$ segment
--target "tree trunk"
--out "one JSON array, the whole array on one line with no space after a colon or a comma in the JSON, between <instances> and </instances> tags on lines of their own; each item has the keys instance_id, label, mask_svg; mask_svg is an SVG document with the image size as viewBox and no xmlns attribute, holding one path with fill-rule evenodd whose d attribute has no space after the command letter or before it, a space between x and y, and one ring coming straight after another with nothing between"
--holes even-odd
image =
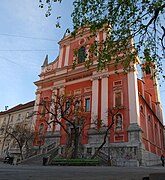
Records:
<instances>
[{"instance_id":1,"label":"tree trunk","mask_svg":"<svg viewBox=\"0 0 165 180\"><path fill-rule=\"evenodd\" d=\"M102 143L94 154L91 158L92 159L94 159L97 155L99 152L103 147L106 143L106 141L108 133L108 129L107 128L105 135L104 134L104 139Z\"/></svg>"},{"instance_id":2,"label":"tree trunk","mask_svg":"<svg viewBox=\"0 0 165 180\"><path fill-rule=\"evenodd\" d=\"M23 160L23 151L21 146L20 148L21 160Z\"/></svg>"},{"instance_id":3,"label":"tree trunk","mask_svg":"<svg viewBox=\"0 0 165 180\"><path fill-rule=\"evenodd\" d=\"M91 158L94 159L97 155L99 152L103 147L106 143L109 130L111 129L114 123L114 118L112 118L112 122L109 127L107 127L104 137L103 142L102 143L94 154Z\"/></svg>"},{"instance_id":4,"label":"tree trunk","mask_svg":"<svg viewBox=\"0 0 165 180\"><path fill-rule=\"evenodd\" d=\"M79 129L77 129L77 127L73 130L75 131L74 140L74 148L72 156L72 158L76 159L74 158L78 158L78 154L79 142L79 138L80 134L79 133Z\"/></svg>"}]
</instances>

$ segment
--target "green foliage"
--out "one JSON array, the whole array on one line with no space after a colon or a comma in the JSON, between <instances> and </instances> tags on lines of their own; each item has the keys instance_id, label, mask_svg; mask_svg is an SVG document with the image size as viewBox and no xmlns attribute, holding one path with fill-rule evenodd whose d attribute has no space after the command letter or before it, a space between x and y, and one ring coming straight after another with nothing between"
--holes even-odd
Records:
<instances>
[{"instance_id":1,"label":"green foliage","mask_svg":"<svg viewBox=\"0 0 165 180\"><path fill-rule=\"evenodd\" d=\"M30 127L27 127L23 124L18 124L13 127L8 127L6 130L6 138L8 138L9 136L10 140L11 140L18 145L20 152L22 160L23 158L23 147L26 147L26 151L31 145L32 147L32 143L34 138L34 133Z\"/></svg>"},{"instance_id":2,"label":"green foliage","mask_svg":"<svg viewBox=\"0 0 165 180\"><path fill-rule=\"evenodd\" d=\"M163 23L165 22L164 14L165 10L165 4L163 0L107 0L73 0L73 4L74 8L72 15L73 25L74 31L72 35L76 36L76 33L79 27L86 27L86 25L90 25L90 30L93 36L96 36L97 31L103 28L109 36L102 42L94 42L91 48L93 52L93 56L97 56L98 60L98 69L101 70L107 68L113 59L115 62L116 69L120 61L126 71L129 70L130 62L135 60L136 53L141 57L145 59L146 58L151 57L153 61L157 64L158 68L158 72L162 72L162 61L165 56L165 28ZM147 57L144 51L146 48L146 41L147 43L147 47L150 53L151 54ZM129 46L135 47L136 52L128 51ZM92 64L90 59L87 59L87 67ZM46 1L49 10L50 1ZM62 1L55 0L54 2L60 2ZM135 40L131 42L131 38ZM48 11L51 12L51 9ZM128 43L130 42L133 44Z\"/></svg>"},{"instance_id":3,"label":"green foliage","mask_svg":"<svg viewBox=\"0 0 165 180\"><path fill-rule=\"evenodd\" d=\"M95 159L65 159L59 158L55 158L51 160L50 164L53 165L67 165L78 166L82 165L81 166L85 165L89 166L90 165L95 166L93 165L98 165L100 164L99 160Z\"/></svg>"},{"instance_id":4,"label":"green foliage","mask_svg":"<svg viewBox=\"0 0 165 180\"><path fill-rule=\"evenodd\" d=\"M151 1L145 0L139 1L141 0L108 0L110 1L102 0L98 0L84 1L78 0L73 2L74 8L74 12L72 13L72 17L75 30L80 26L85 26L89 24L91 25L91 32L95 35L98 30L103 27L107 30L110 35L102 44L104 49L98 54L98 63L99 69L105 69L111 60L111 59L115 57L115 61L116 67L119 62L123 61L122 62L125 70L129 70L129 62L135 58L135 51L133 54L127 52L126 56L120 57L117 55L127 50L128 46L128 38L134 38L135 42L132 44L137 50L140 55L144 53L143 58L147 58L146 61L150 56L150 59L154 60L160 68L161 71L161 65L160 61L164 58L164 40L165 32L163 22L164 18L163 15L165 8L165 4L163 0ZM147 42L150 55L146 55L144 51L146 42ZM124 57L125 61L122 60ZM120 44L121 40L123 42ZM114 42L116 43L114 46ZM163 54L160 53L163 52Z\"/></svg>"}]
</instances>

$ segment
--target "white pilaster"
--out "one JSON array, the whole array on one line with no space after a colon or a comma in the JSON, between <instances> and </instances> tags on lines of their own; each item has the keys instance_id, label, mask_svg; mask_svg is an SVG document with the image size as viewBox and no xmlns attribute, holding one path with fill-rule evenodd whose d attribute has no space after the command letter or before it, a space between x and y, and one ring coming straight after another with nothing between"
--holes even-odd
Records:
<instances>
[{"instance_id":1,"label":"white pilaster","mask_svg":"<svg viewBox=\"0 0 165 180\"><path fill-rule=\"evenodd\" d=\"M34 115L32 124L32 128L34 128L36 123L37 117L37 113L35 112L38 112L40 100L40 91L38 90L37 89L35 102L34 109Z\"/></svg>"},{"instance_id":2,"label":"white pilaster","mask_svg":"<svg viewBox=\"0 0 165 180\"><path fill-rule=\"evenodd\" d=\"M104 75L106 76L103 76L101 86L101 119L105 125L108 125L108 112L107 114L108 110L108 76Z\"/></svg>"},{"instance_id":3,"label":"white pilaster","mask_svg":"<svg viewBox=\"0 0 165 180\"><path fill-rule=\"evenodd\" d=\"M70 45L67 45L66 47L65 60L64 66L68 66L69 59L69 55Z\"/></svg>"},{"instance_id":4,"label":"white pilaster","mask_svg":"<svg viewBox=\"0 0 165 180\"><path fill-rule=\"evenodd\" d=\"M140 121L139 106L138 88L137 81L137 76L136 71L132 71L128 73L128 92L129 106L129 110L130 124L136 123L136 124L140 125Z\"/></svg>"},{"instance_id":5,"label":"white pilaster","mask_svg":"<svg viewBox=\"0 0 165 180\"><path fill-rule=\"evenodd\" d=\"M161 102L160 93L159 84L156 76L154 79L154 84L156 84L154 88L155 92L156 100L157 104L156 102L156 113L161 122L163 123L163 118L162 111Z\"/></svg>"},{"instance_id":6,"label":"white pilaster","mask_svg":"<svg viewBox=\"0 0 165 180\"><path fill-rule=\"evenodd\" d=\"M61 47L60 50L59 60L58 64L58 68L61 68L62 64L63 51L63 47Z\"/></svg>"},{"instance_id":7,"label":"white pilaster","mask_svg":"<svg viewBox=\"0 0 165 180\"><path fill-rule=\"evenodd\" d=\"M54 118L54 116L50 113L49 114L49 118L48 123L50 123L48 126L48 127L47 131L50 132L53 130L53 122L52 122ZM53 89L52 94L52 101L51 99L52 102L50 106L50 112L55 113L54 112L55 108L54 99L55 101L55 94Z\"/></svg>"},{"instance_id":8,"label":"white pilaster","mask_svg":"<svg viewBox=\"0 0 165 180\"><path fill-rule=\"evenodd\" d=\"M99 83L98 85L98 78L94 78L92 81L92 112L91 110L92 114L91 113L92 122L90 123L93 123L98 117L98 89L99 91L98 87ZM91 127L94 127L94 124L92 124Z\"/></svg>"}]
</instances>

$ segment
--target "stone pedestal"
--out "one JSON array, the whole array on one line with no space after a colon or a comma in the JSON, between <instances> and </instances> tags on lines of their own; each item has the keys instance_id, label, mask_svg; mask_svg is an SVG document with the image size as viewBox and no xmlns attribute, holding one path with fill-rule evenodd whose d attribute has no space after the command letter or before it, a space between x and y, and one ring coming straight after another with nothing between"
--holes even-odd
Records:
<instances>
[{"instance_id":1,"label":"stone pedestal","mask_svg":"<svg viewBox=\"0 0 165 180\"><path fill-rule=\"evenodd\" d=\"M134 123L130 124L127 131L128 133L128 139L130 143L134 143L141 142L142 141L142 137L141 134L143 131L142 130L137 123Z\"/></svg>"},{"instance_id":2,"label":"stone pedestal","mask_svg":"<svg viewBox=\"0 0 165 180\"><path fill-rule=\"evenodd\" d=\"M103 127L99 129L99 131L93 128L90 129L88 133L89 137L88 135L88 145L92 147L96 147L96 148L98 147L103 143L105 134L106 132L107 127ZM107 135L106 144L103 146L108 146L106 145L110 142L108 140L109 134Z\"/></svg>"},{"instance_id":3,"label":"stone pedestal","mask_svg":"<svg viewBox=\"0 0 165 180\"><path fill-rule=\"evenodd\" d=\"M130 123L130 127L129 125L127 132L128 130L128 139L130 144L136 146L137 148L137 160L139 161L139 165L142 166L144 165L144 160L143 155L144 157L143 153L144 155L144 148L142 142L142 132L143 132L142 130L137 123L132 123L131 125Z\"/></svg>"},{"instance_id":4,"label":"stone pedestal","mask_svg":"<svg viewBox=\"0 0 165 180\"><path fill-rule=\"evenodd\" d=\"M45 134L44 147L47 147L52 144L55 144L56 146L60 144L60 140L61 134L60 136L60 131L57 131L53 133L51 132L47 132L46 136Z\"/></svg>"}]
</instances>

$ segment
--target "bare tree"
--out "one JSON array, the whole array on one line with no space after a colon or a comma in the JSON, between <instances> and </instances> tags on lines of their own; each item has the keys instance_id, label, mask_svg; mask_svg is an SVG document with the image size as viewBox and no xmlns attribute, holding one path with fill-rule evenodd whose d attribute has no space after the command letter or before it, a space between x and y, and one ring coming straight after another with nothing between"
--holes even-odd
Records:
<instances>
[{"instance_id":1,"label":"bare tree","mask_svg":"<svg viewBox=\"0 0 165 180\"><path fill-rule=\"evenodd\" d=\"M90 119L90 115L85 112L85 108L82 101L80 96L69 96L69 97L65 95L55 95L53 100L44 100L43 98L39 105L40 106L42 107L40 112L38 113L47 117L45 120L48 126L52 124L59 124L67 135L66 149L73 148L73 150L71 156L73 158L77 158L79 154L79 147L81 143L81 142L80 138L84 129L89 129L89 127L93 124L97 125L96 126L96 130L99 134L100 127L103 127L106 129L104 134L102 143L101 144L98 148L94 155L93 154L92 158L95 158L101 149L103 148L107 141L107 138L113 126L116 121L116 116L120 111L120 107L114 107L110 109L107 110L109 119L110 117L110 122L107 126L101 122L100 126L99 128L98 126L98 122L97 118L94 122L91 123Z\"/></svg>"},{"instance_id":2,"label":"bare tree","mask_svg":"<svg viewBox=\"0 0 165 180\"><path fill-rule=\"evenodd\" d=\"M107 126L103 123L101 123L101 127L105 127L106 129L103 137L103 141L102 142L98 148L95 152L93 156L92 155L92 159L95 158L102 148L103 148L107 141L108 135L109 135L111 130L112 130L112 128L114 125L116 121L116 115L119 113L120 109L119 107L115 107L117 108L112 108L108 110L108 118L109 116L111 120L110 122ZM98 130L99 132L99 129Z\"/></svg>"},{"instance_id":3,"label":"bare tree","mask_svg":"<svg viewBox=\"0 0 165 180\"><path fill-rule=\"evenodd\" d=\"M18 124L13 127L11 127L9 126L6 130L6 135L5 139L10 138L12 143L11 142L11 146L17 144L18 145L21 157L22 160L23 158L23 151L25 147L27 153L31 145L32 148L32 144L34 137L34 132L31 130L32 129L25 126L23 125L25 124Z\"/></svg>"},{"instance_id":4,"label":"bare tree","mask_svg":"<svg viewBox=\"0 0 165 180\"><path fill-rule=\"evenodd\" d=\"M85 129L85 127L89 125L88 120L88 116L86 112L85 114L85 108L83 107L83 103L81 97L79 96L69 96L69 97L65 95L54 95L54 98L51 100L42 100L39 105L39 106L43 107L41 108L42 110L38 113L43 116L48 117L45 120L48 126L52 124L57 125L55 124L59 124L67 135L67 144L66 149L73 148L73 150L71 153L71 157L73 158L77 158L78 156L79 145L81 144L81 140L80 138L82 133Z\"/></svg>"}]
</instances>

